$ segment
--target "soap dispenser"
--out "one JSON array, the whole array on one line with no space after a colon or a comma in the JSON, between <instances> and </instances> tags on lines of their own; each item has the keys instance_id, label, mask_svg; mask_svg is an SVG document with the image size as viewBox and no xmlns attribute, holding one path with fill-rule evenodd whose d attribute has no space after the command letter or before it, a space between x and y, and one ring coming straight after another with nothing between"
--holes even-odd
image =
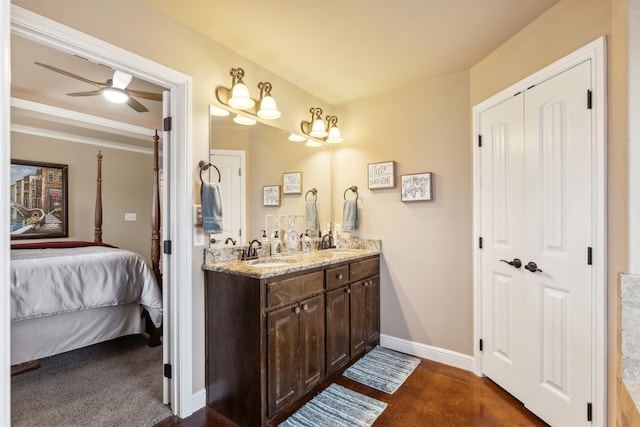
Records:
<instances>
[{"instance_id":1,"label":"soap dispenser","mask_svg":"<svg viewBox=\"0 0 640 427\"><path fill-rule=\"evenodd\" d=\"M282 244L279 236L277 228L274 232L273 240L271 242L271 252L272 256L280 256L282 253Z\"/></svg>"},{"instance_id":2,"label":"soap dispenser","mask_svg":"<svg viewBox=\"0 0 640 427\"><path fill-rule=\"evenodd\" d=\"M308 230L306 230L304 235L303 238L303 251L306 253L310 252L311 250L312 245Z\"/></svg>"},{"instance_id":3,"label":"soap dispenser","mask_svg":"<svg viewBox=\"0 0 640 427\"><path fill-rule=\"evenodd\" d=\"M271 248L271 243L266 234L266 230L260 230L263 231L262 240L262 248Z\"/></svg>"}]
</instances>

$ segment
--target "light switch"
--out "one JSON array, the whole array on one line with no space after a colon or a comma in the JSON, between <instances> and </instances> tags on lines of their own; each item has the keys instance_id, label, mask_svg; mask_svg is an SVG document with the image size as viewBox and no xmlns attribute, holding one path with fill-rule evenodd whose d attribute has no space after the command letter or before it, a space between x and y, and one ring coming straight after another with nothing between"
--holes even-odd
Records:
<instances>
[{"instance_id":1,"label":"light switch","mask_svg":"<svg viewBox=\"0 0 640 427\"><path fill-rule=\"evenodd\" d=\"M125 217L124 220L127 221L137 221L137 213L125 213Z\"/></svg>"},{"instance_id":2,"label":"light switch","mask_svg":"<svg viewBox=\"0 0 640 427\"><path fill-rule=\"evenodd\" d=\"M202 224L202 214L201 205L194 205L193 208L193 220L194 226L201 226Z\"/></svg>"}]
</instances>

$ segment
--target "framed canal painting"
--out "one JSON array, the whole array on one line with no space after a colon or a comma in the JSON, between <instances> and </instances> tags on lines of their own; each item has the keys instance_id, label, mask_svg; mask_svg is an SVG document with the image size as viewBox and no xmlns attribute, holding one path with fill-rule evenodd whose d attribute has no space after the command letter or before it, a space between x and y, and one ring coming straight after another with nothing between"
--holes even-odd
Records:
<instances>
[{"instance_id":1,"label":"framed canal painting","mask_svg":"<svg viewBox=\"0 0 640 427\"><path fill-rule=\"evenodd\" d=\"M68 237L68 165L51 163L12 159L10 171L10 207L11 239L39 239Z\"/></svg>"}]
</instances>

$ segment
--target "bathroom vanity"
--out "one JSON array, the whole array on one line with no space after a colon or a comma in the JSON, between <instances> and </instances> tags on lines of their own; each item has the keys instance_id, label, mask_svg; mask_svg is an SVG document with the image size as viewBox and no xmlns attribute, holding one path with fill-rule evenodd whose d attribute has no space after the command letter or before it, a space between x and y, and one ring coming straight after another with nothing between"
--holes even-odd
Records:
<instances>
[{"instance_id":1,"label":"bathroom vanity","mask_svg":"<svg viewBox=\"0 0 640 427\"><path fill-rule=\"evenodd\" d=\"M271 257L250 261L230 261L205 264L206 377L207 405L242 426L266 425L267 421L294 403L330 375L338 375L340 371L379 343L380 326L379 245L377 249L331 249L283 257Z\"/></svg>"}]
</instances>

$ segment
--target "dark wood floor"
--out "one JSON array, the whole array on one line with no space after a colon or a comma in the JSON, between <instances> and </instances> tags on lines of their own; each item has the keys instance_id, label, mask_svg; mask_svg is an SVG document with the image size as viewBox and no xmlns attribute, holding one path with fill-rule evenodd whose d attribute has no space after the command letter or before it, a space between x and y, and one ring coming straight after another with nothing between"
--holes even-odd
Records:
<instances>
[{"instance_id":1,"label":"dark wood floor","mask_svg":"<svg viewBox=\"0 0 640 427\"><path fill-rule=\"evenodd\" d=\"M530 412L519 402L487 378L481 378L472 373L435 362L422 360L420 364L395 394L390 395L353 381L341 375L323 382L322 389L333 382L387 403L387 407L375 422L374 427L407 426L466 426L510 426L548 426ZM198 427L233 427L237 425L211 409L203 408L187 418L170 417L158 423L155 427L171 427L175 426ZM301 403L286 413L280 414L270 425L275 427L305 402ZM310 400L318 391L305 399Z\"/></svg>"}]
</instances>

